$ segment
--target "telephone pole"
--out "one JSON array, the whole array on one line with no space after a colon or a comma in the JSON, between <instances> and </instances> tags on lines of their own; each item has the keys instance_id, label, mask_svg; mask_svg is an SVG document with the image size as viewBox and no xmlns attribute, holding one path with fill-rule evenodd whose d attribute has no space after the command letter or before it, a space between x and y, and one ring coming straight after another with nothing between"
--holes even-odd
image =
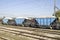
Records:
<instances>
[{"instance_id":1,"label":"telephone pole","mask_svg":"<svg viewBox=\"0 0 60 40\"><path fill-rule=\"evenodd\" d=\"M54 17L56 13L56 0L54 0Z\"/></svg>"}]
</instances>

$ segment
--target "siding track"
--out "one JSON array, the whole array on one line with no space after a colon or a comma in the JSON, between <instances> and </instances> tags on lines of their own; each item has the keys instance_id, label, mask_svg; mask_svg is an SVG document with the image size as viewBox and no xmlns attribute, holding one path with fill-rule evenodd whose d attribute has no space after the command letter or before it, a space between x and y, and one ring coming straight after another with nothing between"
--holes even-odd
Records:
<instances>
[{"instance_id":1,"label":"siding track","mask_svg":"<svg viewBox=\"0 0 60 40\"><path fill-rule=\"evenodd\" d=\"M19 29L11 28L4 27L0 27L0 31L3 31L11 33L16 35L20 35L32 38L40 40L60 40L60 35L53 34L54 36L50 36L52 35L52 33L47 35L46 31L45 33L43 32L41 32L41 29L39 32L35 31L32 30L38 30L36 29L29 30L27 29L21 29L23 28ZM49 31L48 30L48 32L49 32ZM56 32L57 32L57 31L56 30Z\"/></svg>"},{"instance_id":2,"label":"siding track","mask_svg":"<svg viewBox=\"0 0 60 40\"><path fill-rule=\"evenodd\" d=\"M8 39L4 37L0 37L1 40L8 40Z\"/></svg>"}]
</instances>

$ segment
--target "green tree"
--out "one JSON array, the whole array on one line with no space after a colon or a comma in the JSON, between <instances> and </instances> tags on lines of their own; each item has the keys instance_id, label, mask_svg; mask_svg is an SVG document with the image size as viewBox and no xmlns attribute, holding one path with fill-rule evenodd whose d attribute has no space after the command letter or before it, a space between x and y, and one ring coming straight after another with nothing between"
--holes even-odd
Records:
<instances>
[{"instance_id":1,"label":"green tree","mask_svg":"<svg viewBox=\"0 0 60 40\"><path fill-rule=\"evenodd\" d=\"M58 11L56 11L55 15L56 17L60 17L60 10Z\"/></svg>"}]
</instances>

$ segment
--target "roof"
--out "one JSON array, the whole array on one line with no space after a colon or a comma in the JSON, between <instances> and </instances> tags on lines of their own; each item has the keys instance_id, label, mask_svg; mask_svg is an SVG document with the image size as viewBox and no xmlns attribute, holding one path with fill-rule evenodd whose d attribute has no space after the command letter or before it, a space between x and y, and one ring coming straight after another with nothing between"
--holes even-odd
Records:
<instances>
[{"instance_id":1,"label":"roof","mask_svg":"<svg viewBox=\"0 0 60 40\"><path fill-rule=\"evenodd\" d=\"M5 17L4 19L8 19L12 20L14 18L9 17Z\"/></svg>"},{"instance_id":2,"label":"roof","mask_svg":"<svg viewBox=\"0 0 60 40\"><path fill-rule=\"evenodd\" d=\"M54 16L41 16L39 17L33 17L36 18L57 18Z\"/></svg>"},{"instance_id":3,"label":"roof","mask_svg":"<svg viewBox=\"0 0 60 40\"><path fill-rule=\"evenodd\" d=\"M18 18L25 18L26 19L28 17L15 17Z\"/></svg>"}]
</instances>

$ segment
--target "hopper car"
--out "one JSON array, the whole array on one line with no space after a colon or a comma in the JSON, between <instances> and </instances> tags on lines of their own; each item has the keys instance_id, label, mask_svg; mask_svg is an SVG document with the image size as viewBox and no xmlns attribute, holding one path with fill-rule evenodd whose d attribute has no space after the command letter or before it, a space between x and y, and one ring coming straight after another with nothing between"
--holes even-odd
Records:
<instances>
[{"instance_id":1,"label":"hopper car","mask_svg":"<svg viewBox=\"0 0 60 40\"><path fill-rule=\"evenodd\" d=\"M16 27L17 26L24 26L23 23L25 19L26 18L20 17L19 17L15 18Z\"/></svg>"},{"instance_id":2,"label":"hopper car","mask_svg":"<svg viewBox=\"0 0 60 40\"><path fill-rule=\"evenodd\" d=\"M2 19L2 24L4 24L8 25L8 21L13 19L9 17L6 17Z\"/></svg>"}]
</instances>

